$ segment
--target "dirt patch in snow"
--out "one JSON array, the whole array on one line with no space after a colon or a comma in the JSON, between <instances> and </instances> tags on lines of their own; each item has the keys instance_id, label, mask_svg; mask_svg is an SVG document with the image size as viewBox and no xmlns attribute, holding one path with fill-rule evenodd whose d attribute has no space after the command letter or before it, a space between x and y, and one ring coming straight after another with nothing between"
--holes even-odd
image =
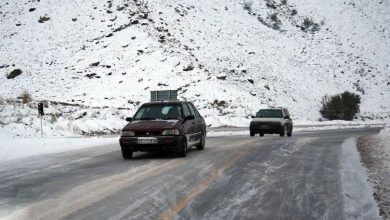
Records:
<instances>
[{"instance_id":1,"label":"dirt patch in snow","mask_svg":"<svg viewBox=\"0 0 390 220\"><path fill-rule=\"evenodd\" d=\"M371 136L364 136L360 137L357 141L357 148L360 153L361 159L364 165L368 169L369 173L369 177L368 181L372 184L374 191L374 197L378 204L380 211L380 215L385 219L390 219L390 156L389 152L390 148L389 143L389 135L390 133L382 130L380 134Z\"/></svg>"}]
</instances>

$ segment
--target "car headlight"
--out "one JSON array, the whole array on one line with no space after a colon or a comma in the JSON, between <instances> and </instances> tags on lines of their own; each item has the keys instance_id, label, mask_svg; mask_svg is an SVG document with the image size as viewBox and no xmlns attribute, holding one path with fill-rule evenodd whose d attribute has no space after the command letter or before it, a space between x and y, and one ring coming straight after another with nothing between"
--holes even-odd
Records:
<instances>
[{"instance_id":1,"label":"car headlight","mask_svg":"<svg viewBox=\"0 0 390 220\"><path fill-rule=\"evenodd\" d=\"M131 136L135 136L135 133L132 131L122 131L124 130L120 131L120 136L124 136L127 137Z\"/></svg>"},{"instance_id":2,"label":"car headlight","mask_svg":"<svg viewBox=\"0 0 390 220\"><path fill-rule=\"evenodd\" d=\"M179 135L179 130L177 129L171 129L169 130L164 130L162 133L162 135Z\"/></svg>"}]
</instances>

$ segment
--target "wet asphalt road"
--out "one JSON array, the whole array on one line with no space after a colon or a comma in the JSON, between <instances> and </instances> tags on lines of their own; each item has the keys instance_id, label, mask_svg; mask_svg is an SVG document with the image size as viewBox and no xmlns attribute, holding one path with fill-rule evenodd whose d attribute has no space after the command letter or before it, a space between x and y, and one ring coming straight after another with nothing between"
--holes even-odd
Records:
<instances>
[{"instance_id":1,"label":"wet asphalt road","mask_svg":"<svg viewBox=\"0 0 390 220\"><path fill-rule=\"evenodd\" d=\"M133 160L122 160L118 144L97 147L75 151L28 158L3 164L0 168L0 219L226 219L343 219L343 196L341 190L339 162L341 158L341 145L347 138L376 133L379 129L355 129L351 130L341 130L293 133L293 137L281 137L274 135L259 137L240 136L207 138L205 151L190 150L186 158L177 158L173 155L164 153L135 153Z\"/></svg>"}]
</instances>

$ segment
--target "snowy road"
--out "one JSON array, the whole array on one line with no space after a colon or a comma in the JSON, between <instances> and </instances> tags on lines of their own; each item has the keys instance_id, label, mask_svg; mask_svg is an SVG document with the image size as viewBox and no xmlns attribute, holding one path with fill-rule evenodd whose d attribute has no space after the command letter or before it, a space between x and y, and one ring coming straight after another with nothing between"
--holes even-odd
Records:
<instances>
[{"instance_id":1,"label":"snowy road","mask_svg":"<svg viewBox=\"0 0 390 220\"><path fill-rule=\"evenodd\" d=\"M256 137L242 136L208 138L205 151L191 150L186 158L176 158L168 154L136 153L133 160L124 161L121 156L118 145L109 145L36 157L10 162L0 168L0 218L9 219L177 219L343 219L345 215L340 173L340 163L342 155L341 145L349 138L378 132L379 129L354 129L295 133L291 138L275 136Z\"/></svg>"}]
</instances>

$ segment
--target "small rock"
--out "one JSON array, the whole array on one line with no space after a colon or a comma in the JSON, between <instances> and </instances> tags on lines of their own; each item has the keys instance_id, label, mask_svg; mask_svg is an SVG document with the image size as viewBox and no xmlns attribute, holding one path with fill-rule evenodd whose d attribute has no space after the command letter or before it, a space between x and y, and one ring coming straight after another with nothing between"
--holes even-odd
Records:
<instances>
[{"instance_id":1,"label":"small rock","mask_svg":"<svg viewBox=\"0 0 390 220\"><path fill-rule=\"evenodd\" d=\"M50 20L50 17L44 16L43 17L41 16L38 21L39 23L43 23Z\"/></svg>"},{"instance_id":2,"label":"small rock","mask_svg":"<svg viewBox=\"0 0 390 220\"><path fill-rule=\"evenodd\" d=\"M73 23L74 22L77 21L77 18L72 18Z\"/></svg>"},{"instance_id":3,"label":"small rock","mask_svg":"<svg viewBox=\"0 0 390 220\"><path fill-rule=\"evenodd\" d=\"M7 79L12 79L22 74L22 70L20 69L16 69L12 71L7 75Z\"/></svg>"},{"instance_id":4,"label":"small rock","mask_svg":"<svg viewBox=\"0 0 390 220\"><path fill-rule=\"evenodd\" d=\"M132 23L130 24L136 25L134 24L139 24L139 20L134 20L130 22Z\"/></svg>"},{"instance_id":5,"label":"small rock","mask_svg":"<svg viewBox=\"0 0 390 220\"><path fill-rule=\"evenodd\" d=\"M248 79L248 82L252 84L254 84L254 83L253 79Z\"/></svg>"},{"instance_id":6,"label":"small rock","mask_svg":"<svg viewBox=\"0 0 390 220\"><path fill-rule=\"evenodd\" d=\"M264 88L266 88L267 90L271 90L270 89L269 85L265 85Z\"/></svg>"},{"instance_id":7,"label":"small rock","mask_svg":"<svg viewBox=\"0 0 390 220\"><path fill-rule=\"evenodd\" d=\"M193 65L188 65L187 67L183 68L183 71L191 71L195 68L194 67Z\"/></svg>"},{"instance_id":8,"label":"small rock","mask_svg":"<svg viewBox=\"0 0 390 220\"><path fill-rule=\"evenodd\" d=\"M113 36L113 34L111 33L105 36L108 38Z\"/></svg>"},{"instance_id":9,"label":"small rock","mask_svg":"<svg viewBox=\"0 0 390 220\"><path fill-rule=\"evenodd\" d=\"M220 80L226 80L227 76L217 76L216 78Z\"/></svg>"},{"instance_id":10,"label":"small rock","mask_svg":"<svg viewBox=\"0 0 390 220\"><path fill-rule=\"evenodd\" d=\"M95 63L91 63L90 66L96 67L97 66L101 63L99 62L93 62Z\"/></svg>"},{"instance_id":11,"label":"small rock","mask_svg":"<svg viewBox=\"0 0 390 220\"><path fill-rule=\"evenodd\" d=\"M36 8L31 8L30 7L29 12L32 12L36 10Z\"/></svg>"}]
</instances>

